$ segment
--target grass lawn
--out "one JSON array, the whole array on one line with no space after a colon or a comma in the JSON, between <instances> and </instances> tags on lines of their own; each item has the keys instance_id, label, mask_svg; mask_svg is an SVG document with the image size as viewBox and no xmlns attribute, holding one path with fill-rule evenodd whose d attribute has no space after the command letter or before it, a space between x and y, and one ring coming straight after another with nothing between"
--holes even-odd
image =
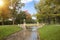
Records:
<instances>
[{"instance_id":1,"label":"grass lawn","mask_svg":"<svg viewBox=\"0 0 60 40\"><path fill-rule=\"evenodd\" d=\"M3 40L3 38L9 36L7 35L11 35L11 34L20 30L22 29L16 25L6 25L4 26L0 26L0 40Z\"/></svg>"},{"instance_id":2,"label":"grass lawn","mask_svg":"<svg viewBox=\"0 0 60 40\"><path fill-rule=\"evenodd\" d=\"M39 29L38 30L40 35L40 39L43 40L60 40L60 25L45 25L45 26Z\"/></svg>"}]
</instances>

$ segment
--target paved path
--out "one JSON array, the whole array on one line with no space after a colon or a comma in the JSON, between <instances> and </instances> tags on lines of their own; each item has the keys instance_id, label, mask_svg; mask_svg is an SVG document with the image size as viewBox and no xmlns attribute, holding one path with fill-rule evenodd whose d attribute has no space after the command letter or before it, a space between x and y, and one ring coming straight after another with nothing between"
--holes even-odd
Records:
<instances>
[{"instance_id":1,"label":"paved path","mask_svg":"<svg viewBox=\"0 0 60 40\"><path fill-rule=\"evenodd\" d=\"M4 40L39 40L39 38L38 33L36 28L34 26L34 28L26 30L23 30L11 35L11 36L8 37Z\"/></svg>"}]
</instances>

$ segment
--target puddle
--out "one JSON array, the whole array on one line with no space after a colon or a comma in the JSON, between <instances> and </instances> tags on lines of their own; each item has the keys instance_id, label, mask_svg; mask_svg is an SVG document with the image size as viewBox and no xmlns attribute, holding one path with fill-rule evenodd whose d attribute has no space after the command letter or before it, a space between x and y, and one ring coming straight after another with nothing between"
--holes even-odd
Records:
<instances>
[{"instance_id":1,"label":"puddle","mask_svg":"<svg viewBox=\"0 0 60 40\"><path fill-rule=\"evenodd\" d=\"M32 27L30 30L25 33L26 36L28 32L28 36L27 39L24 40L38 40L38 36L37 27Z\"/></svg>"}]
</instances>

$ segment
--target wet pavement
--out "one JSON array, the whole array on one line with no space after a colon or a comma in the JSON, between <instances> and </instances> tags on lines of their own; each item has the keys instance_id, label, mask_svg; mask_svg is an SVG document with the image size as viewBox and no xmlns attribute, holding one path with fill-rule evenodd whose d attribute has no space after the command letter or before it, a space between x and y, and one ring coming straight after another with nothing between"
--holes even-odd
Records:
<instances>
[{"instance_id":1,"label":"wet pavement","mask_svg":"<svg viewBox=\"0 0 60 40\"><path fill-rule=\"evenodd\" d=\"M6 40L40 40L39 35L37 31L37 27L32 27L31 29L23 30L14 34L13 34L5 39Z\"/></svg>"}]
</instances>

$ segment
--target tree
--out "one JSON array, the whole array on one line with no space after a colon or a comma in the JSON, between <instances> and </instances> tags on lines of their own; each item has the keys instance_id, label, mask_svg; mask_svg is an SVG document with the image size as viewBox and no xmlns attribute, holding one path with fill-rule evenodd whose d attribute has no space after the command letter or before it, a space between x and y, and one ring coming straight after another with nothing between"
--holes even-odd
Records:
<instances>
[{"instance_id":1,"label":"tree","mask_svg":"<svg viewBox=\"0 0 60 40\"><path fill-rule=\"evenodd\" d=\"M59 19L60 21L59 17L60 19L60 0L42 0L36 5L38 6L36 6L38 10L38 14L36 15L39 21L41 20L46 23L46 22L50 24L52 20L53 21L55 22L53 23L56 23ZM54 20L55 20L56 21L54 21Z\"/></svg>"},{"instance_id":2,"label":"tree","mask_svg":"<svg viewBox=\"0 0 60 40\"><path fill-rule=\"evenodd\" d=\"M24 22L24 18L26 23L31 23L32 21L31 14L30 14L26 11L22 11L17 15L16 20L17 24L22 23Z\"/></svg>"},{"instance_id":3,"label":"tree","mask_svg":"<svg viewBox=\"0 0 60 40\"><path fill-rule=\"evenodd\" d=\"M25 12L21 11L17 16L16 18L16 22L19 23L23 23L23 20L26 19L26 15Z\"/></svg>"},{"instance_id":4,"label":"tree","mask_svg":"<svg viewBox=\"0 0 60 40\"><path fill-rule=\"evenodd\" d=\"M4 7L0 8L1 12L1 13L2 25L4 21L5 20L11 18L13 19L13 25L15 20L15 19L18 12L20 10L23 5L24 7L24 4L20 2L22 0L11 0L13 1L9 0L11 1L7 0L3 0L5 4L4 3ZM14 9L10 9L11 5L13 8ZM19 9L16 8L17 6L18 8ZM11 3L12 1L12 5ZM17 9L18 11L16 11Z\"/></svg>"}]
</instances>

